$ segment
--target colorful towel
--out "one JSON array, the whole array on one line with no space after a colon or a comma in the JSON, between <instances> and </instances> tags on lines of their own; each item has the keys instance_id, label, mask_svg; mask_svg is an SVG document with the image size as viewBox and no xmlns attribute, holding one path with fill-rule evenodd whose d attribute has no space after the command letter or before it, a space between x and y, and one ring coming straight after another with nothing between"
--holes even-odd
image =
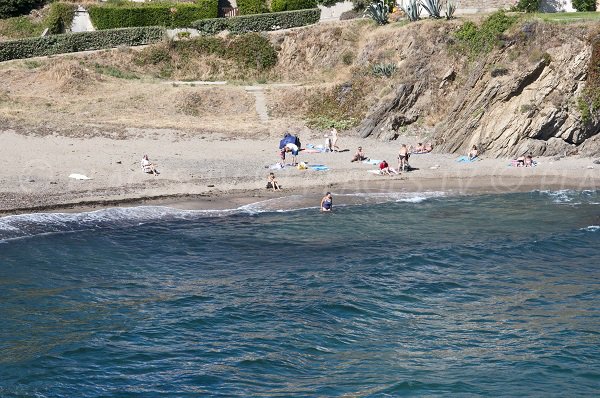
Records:
<instances>
[{"instance_id":1,"label":"colorful towel","mask_svg":"<svg viewBox=\"0 0 600 398\"><path fill-rule=\"evenodd\" d=\"M455 161L458 162L470 163L473 162L478 161L481 159L478 157L471 159L470 160L468 156L461 156Z\"/></svg>"}]
</instances>

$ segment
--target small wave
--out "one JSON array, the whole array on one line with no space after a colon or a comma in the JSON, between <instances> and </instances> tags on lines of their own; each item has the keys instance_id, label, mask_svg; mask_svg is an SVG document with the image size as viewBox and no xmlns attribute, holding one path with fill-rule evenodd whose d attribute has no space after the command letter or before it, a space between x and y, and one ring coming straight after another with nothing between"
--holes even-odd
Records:
<instances>
[{"instance_id":1,"label":"small wave","mask_svg":"<svg viewBox=\"0 0 600 398\"><path fill-rule=\"evenodd\" d=\"M600 226L596 225L592 225L584 228L581 228L581 230L591 232L595 232L600 231Z\"/></svg>"},{"instance_id":2,"label":"small wave","mask_svg":"<svg viewBox=\"0 0 600 398\"><path fill-rule=\"evenodd\" d=\"M550 198L554 203L561 204L579 205L582 204L596 204L597 202L591 201L598 198L598 191L594 190L584 190L580 191L568 189L563 190L551 191L549 190L533 191L546 196Z\"/></svg>"},{"instance_id":3,"label":"small wave","mask_svg":"<svg viewBox=\"0 0 600 398\"><path fill-rule=\"evenodd\" d=\"M397 202L420 203L433 198L442 197L446 196L446 192L433 191L429 192L381 192L361 193L339 194L335 194L338 196L361 199L365 201L369 204L392 202Z\"/></svg>"}]
</instances>

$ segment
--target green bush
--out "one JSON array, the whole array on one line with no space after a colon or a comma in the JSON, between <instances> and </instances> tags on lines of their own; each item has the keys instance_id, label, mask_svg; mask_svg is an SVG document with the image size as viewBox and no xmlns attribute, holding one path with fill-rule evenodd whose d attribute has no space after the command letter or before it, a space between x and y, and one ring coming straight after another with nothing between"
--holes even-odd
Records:
<instances>
[{"instance_id":1,"label":"green bush","mask_svg":"<svg viewBox=\"0 0 600 398\"><path fill-rule=\"evenodd\" d=\"M109 29L127 27L154 26L163 26L173 28L177 28L189 26L194 21L209 18L216 18L218 14L218 0L197 0L197 2L192 4L188 3L168 3L128 4L114 3L106 5L95 5L88 7L89 14L93 24L98 29Z\"/></svg>"},{"instance_id":2,"label":"green bush","mask_svg":"<svg viewBox=\"0 0 600 398\"><path fill-rule=\"evenodd\" d=\"M40 36L44 29L44 24L33 20L27 16L22 16L18 17L14 17L0 20L0 35L8 39L17 39L29 37Z\"/></svg>"},{"instance_id":3,"label":"green bush","mask_svg":"<svg viewBox=\"0 0 600 398\"><path fill-rule=\"evenodd\" d=\"M201 36L190 40L171 42L164 45L154 46L144 49L136 59L136 63L141 66L148 65L160 65L165 70L173 69L175 62L197 58L200 56L213 55L225 60L233 61L242 69L250 69L262 71L272 68L277 63L277 53L269 40L257 32L232 36L226 39L216 36Z\"/></svg>"},{"instance_id":4,"label":"green bush","mask_svg":"<svg viewBox=\"0 0 600 398\"><path fill-rule=\"evenodd\" d=\"M237 36L230 42L227 48L227 53L228 57L244 67L260 70L264 70L269 69L275 65L277 61L277 53L268 39L258 33L248 33L248 34Z\"/></svg>"},{"instance_id":5,"label":"green bush","mask_svg":"<svg viewBox=\"0 0 600 398\"><path fill-rule=\"evenodd\" d=\"M538 12L540 8L540 0L519 0L517 4L512 8L512 10L517 11L527 12L529 13Z\"/></svg>"},{"instance_id":6,"label":"green bush","mask_svg":"<svg viewBox=\"0 0 600 398\"><path fill-rule=\"evenodd\" d=\"M509 28L517 21L518 17L513 16L509 16L502 10L492 14L484 21L480 27L470 21L466 21L454 35L458 42L458 47L461 52L467 53L473 56L491 51L499 42L502 35Z\"/></svg>"},{"instance_id":7,"label":"green bush","mask_svg":"<svg viewBox=\"0 0 600 398\"><path fill-rule=\"evenodd\" d=\"M275 12L288 11L317 8L317 0L272 0L271 5L271 11Z\"/></svg>"},{"instance_id":8,"label":"green bush","mask_svg":"<svg viewBox=\"0 0 600 398\"><path fill-rule=\"evenodd\" d=\"M124 45L131 46L148 44L160 41L165 37L165 29L161 27L141 27L139 28L119 29L100 31L64 34L2 42L0 42L0 62L15 59L19 59L90 50L95 50L109 48Z\"/></svg>"},{"instance_id":9,"label":"green bush","mask_svg":"<svg viewBox=\"0 0 600 398\"><path fill-rule=\"evenodd\" d=\"M265 0L237 0L237 4L239 11L240 15L248 15L264 13L269 11L267 6Z\"/></svg>"},{"instance_id":10,"label":"green bush","mask_svg":"<svg viewBox=\"0 0 600 398\"><path fill-rule=\"evenodd\" d=\"M74 4L56 2L51 4L50 10L45 20L45 24L49 30L49 33L53 34L57 34L64 33L66 29L70 28L74 17L76 8Z\"/></svg>"},{"instance_id":11,"label":"green bush","mask_svg":"<svg viewBox=\"0 0 600 398\"><path fill-rule=\"evenodd\" d=\"M591 11L596 11L596 0L572 0L572 4L575 9L580 12Z\"/></svg>"},{"instance_id":12,"label":"green bush","mask_svg":"<svg viewBox=\"0 0 600 398\"><path fill-rule=\"evenodd\" d=\"M205 34L214 34L226 29L234 33L261 32L303 26L318 22L320 17L320 9L314 7L314 9L291 11L263 14L259 14L226 18L210 19L195 21L190 27L196 29Z\"/></svg>"},{"instance_id":13,"label":"green bush","mask_svg":"<svg viewBox=\"0 0 600 398\"><path fill-rule=\"evenodd\" d=\"M286 11L287 9L287 0L272 0L271 3L271 11L273 12L277 12Z\"/></svg>"},{"instance_id":14,"label":"green bush","mask_svg":"<svg viewBox=\"0 0 600 398\"><path fill-rule=\"evenodd\" d=\"M7 18L29 14L33 9L41 7L45 2L45 0L0 0L0 19Z\"/></svg>"}]
</instances>

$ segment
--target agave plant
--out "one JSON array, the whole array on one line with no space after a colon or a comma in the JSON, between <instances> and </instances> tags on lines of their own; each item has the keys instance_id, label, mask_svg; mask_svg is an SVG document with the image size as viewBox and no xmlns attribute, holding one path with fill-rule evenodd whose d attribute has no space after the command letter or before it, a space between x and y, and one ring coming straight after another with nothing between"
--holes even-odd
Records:
<instances>
[{"instance_id":1,"label":"agave plant","mask_svg":"<svg viewBox=\"0 0 600 398\"><path fill-rule=\"evenodd\" d=\"M369 17L375 21L379 25L384 25L388 23L389 8L388 7L383 0L379 0L371 3L365 10L364 15Z\"/></svg>"},{"instance_id":2,"label":"agave plant","mask_svg":"<svg viewBox=\"0 0 600 398\"><path fill-rule=\"evenodd\" d=\"M418 0L405 0L399 5L406 15L409 21L416 21L420 19L420 15L421 9Z\"/></svg>"},{"instance_id":3,"label":"agave plant","mask_svg":"<svg viewBox=\"0 0 600 398\"><path fill-rule=\"evenodd\" d=\"M395 73L397 68L396 64L392 63L380 63L373 65L372 70L373 75L379 77L390 77Z\"/></svg>"},{"instance_id":4,"label":"agave plant","mask_svg":"<svg viewBox=\"0 0 600 398\"><path fill-rule=\"evenodd\" d=\"M454 18L454 14L456 10L456 5L453 1L449 0L447 0L445 4L445 16L447 20Z\"/></svg>"},{"instance_id":5,"label":"agave plant","mask_svg":"<svg viewBox=\"0 0 600 398\"><path fill-rule=\"evenodd\" d=\"M430 18L439 19L441 18L441 15L442 5L439 0L420 0L420 4L428 13L430 17Z\"/></svg>"}]
</instances>

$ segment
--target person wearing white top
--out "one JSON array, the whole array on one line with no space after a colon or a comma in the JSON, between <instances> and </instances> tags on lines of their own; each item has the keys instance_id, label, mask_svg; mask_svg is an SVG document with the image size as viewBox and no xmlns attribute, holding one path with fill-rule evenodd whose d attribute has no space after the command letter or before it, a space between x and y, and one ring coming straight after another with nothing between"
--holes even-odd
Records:
<instances>
[{"instance_id":1,"label":"person wearing white top","mask_svg":"<svg viewBox=\"0 0 600 398\"><path fill-rule=\"evenodd\" d=\"M148 173L154 174L155 176L159 174L154 164L150 161L149 160L148 155L144 155L141 161L141 167L143 172Z\"/></svg>"}]
</instances>

